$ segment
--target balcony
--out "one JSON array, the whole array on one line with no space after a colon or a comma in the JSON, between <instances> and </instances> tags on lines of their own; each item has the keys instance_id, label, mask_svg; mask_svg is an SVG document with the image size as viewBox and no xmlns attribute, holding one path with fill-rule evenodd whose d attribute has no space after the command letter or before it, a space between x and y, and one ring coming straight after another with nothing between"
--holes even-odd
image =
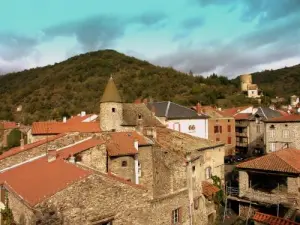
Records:
<instances>
[{"instance_id":1,"label":"balcony","mask_svg":"<svg viewBox=\"0 0 300 225\"><path fill-rule=\"evenodd\" d=\"M236 121L235 127L238 127L245 128L249 125L248 124L244 123L237 123Z\"/></svg>"},{"instance_id":2,"label":"balcony","mask_svg":"<svg viewBox=\"0 0 300 225\"><path fill-rule=\"evenodd\" d=\"M248 143L246 142L236 142L236 146L241 147L248 147Z\"/></svg>"},{"instance_id":3,"label":"balcony","mask_svg":"<svg viewBox=\"0 0 300 225\"><path fill-rule=\"evenodd\" d=\"M247 137L247 133L245 132L237 132L234 134L238 137Z\"/></svg>"}]
</instances>

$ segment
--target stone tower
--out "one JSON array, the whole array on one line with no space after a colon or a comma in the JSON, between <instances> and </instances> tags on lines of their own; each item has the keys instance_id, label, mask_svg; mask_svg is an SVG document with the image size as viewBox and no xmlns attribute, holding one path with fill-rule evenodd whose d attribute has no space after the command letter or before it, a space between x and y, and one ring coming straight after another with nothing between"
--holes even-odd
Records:
<instances>
[{"instance_id":1,"label":"stone tower","mask_svg":"<svg viewBox=\"0 0 300 225\"><path fill-rule=\"evenodd\" d=\"M100 121L100 126L102 131L120 131L122 127L121 126L121 125L123 121L123 106L122 101L116 86L112 77L111 76L107 84L102 97L100 101L100 113L99 117Z\"/></svg>"},{"instance_id":2,"label":"stone tower","mask_svg":"<svg viewBox=\"0 0 300 225\"><path fill-rule=\"evenodd\" d=\"M241 75L240 77L241 91L246 92L248 89L248 85L252 84L252 76L248 74L244 74L246 75Z\"/></svg>"}]
</instances>

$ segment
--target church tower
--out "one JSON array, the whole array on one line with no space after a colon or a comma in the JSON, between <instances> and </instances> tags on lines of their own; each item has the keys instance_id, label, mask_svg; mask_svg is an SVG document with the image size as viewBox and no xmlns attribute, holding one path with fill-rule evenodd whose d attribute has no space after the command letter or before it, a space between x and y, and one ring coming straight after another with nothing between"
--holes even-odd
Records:
<instances>
[{"instance_id":1,"label":"church tower","mask_svg":"<svg viewBox=\"0 0 300 225\"><path fill-rule=\"evenodd\" d=\"M123 121L123 106L122 101L116 86L112 77L113 76L111 76L107 84L102 97L100 101L100 113L99 117L100 121L100 126L102 131L118 131L122 130L122 129L121 125Z\"/></svg>"}]
</instances>

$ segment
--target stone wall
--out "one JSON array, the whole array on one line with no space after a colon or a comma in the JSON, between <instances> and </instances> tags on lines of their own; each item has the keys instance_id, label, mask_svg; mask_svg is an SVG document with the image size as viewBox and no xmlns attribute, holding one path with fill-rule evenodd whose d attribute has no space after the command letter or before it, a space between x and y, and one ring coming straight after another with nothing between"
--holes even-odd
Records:
<instances>
[{"instance_id":1,"label":"stone wall","mask_svg":"<svg viewBox=\"0 0 300 225\"><path fill-rule=\"evenodd\" d=\"M135 167L134 156L120 156L118 157L110 157L108 160L108 171L109 171L114 174L127 180L129 180L133 182L134 184L135 180ZM122 166L123 161L124 163L125 161L127 165L126 166Z\"/></svg>"},{"instance_id":2,"label":"stone wall","mask_svg":"<svg viewBox=\"0 0 300 225\"><path fill-rule=\"evenodd\" d=\"M11 156L0 160L0 170L23 162L30 159L41 155L46 153L47 147L48 145L48 149L51 148L56 147L54 148L59 148L75 143L75 139L77 141L86 138L86 135L69 134L71 135L64 136L57 139L41 145L27 150Z\"/></svg>"},{"instance_id":3,"label":"stone wall","mask_svg":"<svg viewBox=\"0 0 300 225\"><path fill-rule=\"evenodd\" d=\"M265 128L265 124L261 121L258 123L255 122L257 121L250 121L249 124L249 131L250 135L249 136L248 155L251 156L255 154L254 151L257 148L264 149L264 138Z\"/></svg>"},{"instance_id":4,"label":"stone wall","mask_svg":"<svg viewBox=\"0 0 300 225\"><path fill-rule=\"evenodd\" d=\"M121 129L121 125L123 122L123 107L122 103L106 102L108 103L100 103L100 115L99 113L100 126L102 131L110 131L113 129L115 129L117 131L123 130ZM114 108L114 113L113 111Z\"/></svg>"},{"instance_id":5,"label":"stone wall","mask_svg":"<svg viewBox=\"0 0 300 225\"><path fill-rule=\"evenodd\" d=\"M241 197L246 194L246 193L249 189L249 176L247 172L243 171L239 171L239 196Z\"/></svg>"},{"instance_id":6,"label":"stone wall","mask_svg":"<svg viewBox=\"0 0 300 225\"><path fill-rule=\"evenodd\" d=\"M83 152L78 154L81 158L81 163L104 173L107 173L107 155L106 146L104 143L103 145L94 147Z\"/></svg>"},{"instance_id":7,"label":"stone wall","mask_svg":"<svg viewBox=\"0 0 300 225\"><path fill-rule=\"evenodd\" d=\"M249 204L245 203L239 203L239 216L243 218L247 218L249 216L250 219L253 215L254 217L255 212L259 211L259 209L253 205L252 204L250 209Z\"/></svg>"},{"instance_id":8,"label":"stone wall","mask_svg":"<svg viewBox=\"0 0 300 225\"><path fill-rule=\"evenodd\" d=\"M33 211L28 207L18 198L13 194L9 192L7 192L8 196L9 208L11 209L13 213L14 219L17 223L17 224L24 225L34 225L35 223L35 217Z\"/></svg>"},{"instance_id":9,"label":"stone wall","mask_svg":"<svg viewBox=\"0 0 300 225\"><path fill-rule=\"evenodd\" d=\"M298 188L299 187L298 184L298 177L288 177L287 179L287 183L288 193L297 194L299 193Z\"/></svg>"},{"instance_id":10,"label":"stone wall","mask_svg":"<svg viewBox=\"0 0 300 225\"><path fill-rule=\"evenodd\" d=\"M283 142L279 144L281 145L276 144L276 150L278 150L282 148L287 147L286 142L290 142L289 147L300 149L300 122L296 122L292 123L266 123L265 128L266 129L265 136L266 152L269 153L271 152L271 143L279 142ZM283 136L283 132L284 130L288 130L290 134L286 137ZM269 126L274 126L274 129Z\"/></svg>"},{"instance_id":11,"label":"stone wall","mask_svg":"<svg viewBox=\"0 0 300 225\"><path fill-rule=\"evenodd\" d=\"M141 176L139 179L139 183L144 186L153 194L153 185L154 180L153 176L153 167L154 169L153 160L153 151L152 146L140 146L138 152L138 159L140 163L141 167Z\"/></svg>"}]
</instances>

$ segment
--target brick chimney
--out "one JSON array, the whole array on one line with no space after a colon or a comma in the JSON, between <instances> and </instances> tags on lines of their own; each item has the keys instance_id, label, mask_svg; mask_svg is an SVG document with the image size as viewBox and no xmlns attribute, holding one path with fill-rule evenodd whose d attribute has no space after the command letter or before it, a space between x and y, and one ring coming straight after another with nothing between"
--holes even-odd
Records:
<instances>
[{"instance_id":1,"label":"brick chimney","mask_svg":"<svg viewBox=\"0 0 300 225\"><path fill-rule=\"evenodd\" d=\"M198 102L196 106L196 110L198 114L201 114L202 113L201 104Z\"/></svg>"},{"instance_id":2,"label":"brick chimney","mask_svg":"<svg viewBox=\"0 0 300 225\"><path fill-rule=\"evenodd\" d=\"M47 156L48 162L52 162L56 160L57 156L57 151L54 149L49 150L47 152Z\"/></svg>"}]
</instances>

